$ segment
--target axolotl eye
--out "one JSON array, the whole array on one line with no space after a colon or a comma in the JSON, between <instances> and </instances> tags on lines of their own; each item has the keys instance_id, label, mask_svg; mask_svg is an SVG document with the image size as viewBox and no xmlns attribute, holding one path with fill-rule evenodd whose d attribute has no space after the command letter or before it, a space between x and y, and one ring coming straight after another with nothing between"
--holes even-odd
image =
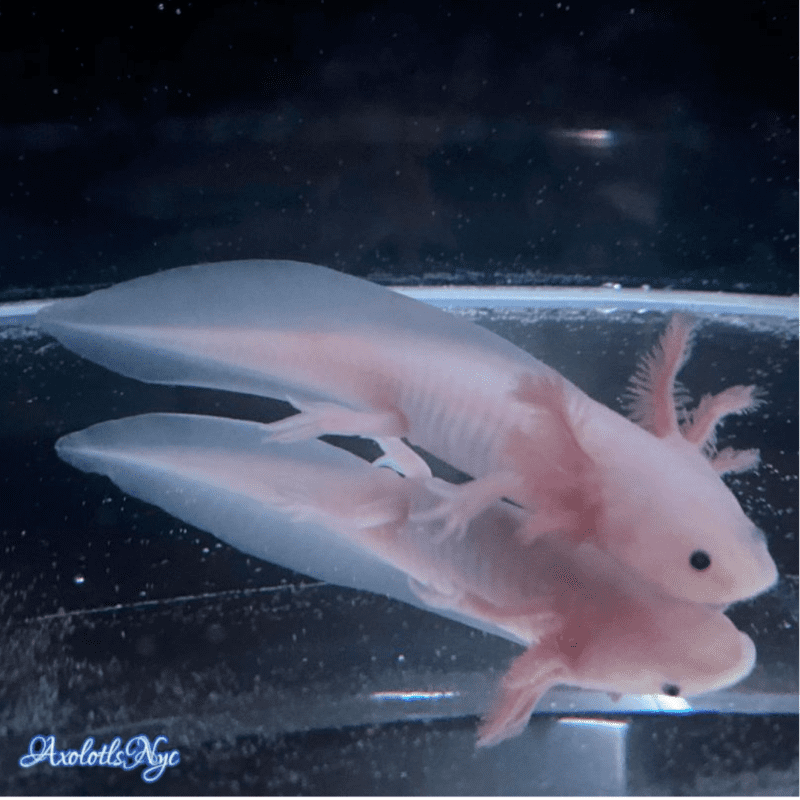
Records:
<instances>
[{"instance_id":1,"label":"axolotl eye","mask_svg":"<svg viewBox=\"0 0 800 800\"><path fill-rule=\"evenodd\" d=\"M665 684L662 688L662 694L675 697L680 695L680 687L676 685L672 684Z\"/></svg>"},{"instance_id":2,"label":"axolotl eye","mask_svg":"<svg viewBox=\"0 0 800 800\"><path fill-rule=\"evenodd\" d=\"M691 554L689 561L693 568L699 571L705 571L711 564L711 558L705 551L697 550Z\"/></svg>"}]
</instances>

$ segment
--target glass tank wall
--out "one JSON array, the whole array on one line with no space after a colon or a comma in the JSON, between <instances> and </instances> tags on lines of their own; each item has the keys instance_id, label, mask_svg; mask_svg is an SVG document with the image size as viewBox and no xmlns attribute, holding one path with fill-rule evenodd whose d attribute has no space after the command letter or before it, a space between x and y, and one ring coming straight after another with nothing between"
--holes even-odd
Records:
<instances>
[{"instance_id":1,"label":"glass tank wall","mask_svg":"<svg viewBox=\"0 0 800 800\"><path fill-rule=\"evenodd\" d=\"M98 422L157 410L270 421L286 414L286 404L221 392L140 384L81 360L33 328L8 327L3 338L5 396L3 485L15 502L6 509L3 650L5 748L23 755L32 736L51 730L77 747L90 734L103 741L140 734L165 736L181 751L182 765L169 780L181 790L231 791L393 793L514 793L710 791L713 785L782 791L792 783L791 761L770 743L791 736L797 697L797 553L795 492L797 344L795 325L773 301L755 315L705 315L683 381L696 397L736 384L759 383L769 401L758 412L726 422L719 446L760 447L761 469L729 481L749 517L764 530L782 578L767 594L731 607L729 617L757 643L758 663L749 678L727 690L669 704L670 697L610 696L561 687L549 691L522 737L475 754L477 715L486 708L499 678L520 646L387 598L321 583L253 558L122 493L104 477L81 473L59 461L52 447L56 437ZM619 291L620 303L568 309L483 306L451 310L508 338L544 360L602 402L617 409L631 370L663 328L668 316ZM130 790L131 775L97 771L53 772L41 768L7 778L14 791L43 791L57 779L59 790ZM687 773L684 737L702 737L710 757ZM650 743L660 742L656 765ZM454 767L441 773L442 758Z\"/></svg>"}]
</instances>

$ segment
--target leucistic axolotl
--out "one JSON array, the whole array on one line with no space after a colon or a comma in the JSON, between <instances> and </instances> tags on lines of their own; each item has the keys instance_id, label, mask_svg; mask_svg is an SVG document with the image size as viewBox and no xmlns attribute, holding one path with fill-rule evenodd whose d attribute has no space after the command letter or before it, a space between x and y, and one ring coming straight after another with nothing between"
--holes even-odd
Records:
<instances>
[{"instance_id":1,"label":"leucistic axolotl","mask_svg":"<svg viewBox=\"0 0 800 800\"><path fill-rule=\"evenodd\" d=\"M725 687L743 679L754 667L755 645L718 609L672 597L647 580L632 578L629 570L588 540L577 545L556 534L545 534L528 543L517 535L530 514L505 502L495 502L473 519L463 537L437 537L442 521L414 522L414 515L438 502L425 480L374 467L350 453L316 440L285 445L262 441L257 423L191 415L151 414L102 423L60 439L56 445L60 457L81 470L105 474L123 490L213 534L242 551L329 582L388 595L526 645L528 649L512 663L479 730L479 745L492 745L520 732L541 696L554 685L565 684L616 693L694 695Z\"/></svg>"},{"instance_id":2,"label":"leucistic axolotl","mask_svg":"<svg viewBox=\"0 0 800 800\"><path fill-rule=\"evenodd\" d=\"M676 597L720 606L758 594L774 583L777 573L762 534L751 522L719 475L755 466L757 451L713 453L716 427L726 415L747 412L757 404L753 387L735 387L704 399L690 412L676 389L676 376L689 355L693 322L681 315L674 316L660 342L633 377L631 420L596 402L553 369L490 331L371 283L322 267L287 261L239 261L180 268L133 280L83 297L56 302L38 313L39 324L68 348L119 373L148 382L206 387L288 399L301 413L264 428L274 441L294 442L334 433L376 438L390 462L408 477L431 477L427 464L403 442L404 438L475 478L463 487L432 481L430 488L444 498L425 518L443 517L442 536L461 536L474 516L503 496L534 513L517 533L524 542L555 530L574 543L589 541Z\"/></svg>"}]
</instances>

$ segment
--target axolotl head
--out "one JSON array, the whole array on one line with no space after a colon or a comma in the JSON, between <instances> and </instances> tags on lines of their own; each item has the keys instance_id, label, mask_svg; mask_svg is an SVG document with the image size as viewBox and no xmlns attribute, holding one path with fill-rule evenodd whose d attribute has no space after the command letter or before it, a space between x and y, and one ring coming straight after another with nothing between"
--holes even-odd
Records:
<instances>
[{"instance_id":1,"label":"axolotl head","mask_svg":"<svg viewBox=\"0 0 800 800\"><path fill-rule=\"evenodd\" d=\"M735 497L706 457L678 434L670 439L650 441L646 459L634 451L617 466L615 478L616 494L610 493L606 504L603 533L609 552L623 562L633 567L640 576L654 582L670 595L686 600L722 606L757 595L772 586L777 578L777 570L768 550L763 533L747 518Z\"/></svg>"},{"instance_id":2,"label":"axolotl head","mask_svg":"<svg viewBox=\"0 0 800 800\"><path fill-rule=\"evenodd\" d=\"M659 601L653 604L631 603L610 628L606 628L593 637L582 654L579 669L585 687L627 694L661 694L681 697L698 695L728 687L745 678L753 669L756 659L755 645L747 635L740 632L722 612L699 604Z\"/></svg>"}]
</instances>

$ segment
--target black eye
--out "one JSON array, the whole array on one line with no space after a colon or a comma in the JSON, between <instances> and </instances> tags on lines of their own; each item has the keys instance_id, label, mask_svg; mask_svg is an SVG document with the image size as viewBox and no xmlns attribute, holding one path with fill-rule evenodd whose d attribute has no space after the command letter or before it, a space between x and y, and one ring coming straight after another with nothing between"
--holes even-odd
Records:
<instances>
[{"instance_id":1,"label":"black eye","mask_svg":"<svg viewBox=\"0 0 800 800\"><path fill-rule=\"evenodd\" d=\"M697 570L700 571L706 570L711 564L711 560L709 555L705 551L697 550L692 553L689 560L692 567Z\"/></svg>"},{"instance_id":2,"label":"black eye","mask_svg":"<svg viewBox=\"0 0 800 800\"><path fill-rule=\"evenodd\" d=\"M662 693L669 696L679 696L680 692L680 688L676 685L670 684L665 684L662 688Z\"/></svg>"}]
</instances>

